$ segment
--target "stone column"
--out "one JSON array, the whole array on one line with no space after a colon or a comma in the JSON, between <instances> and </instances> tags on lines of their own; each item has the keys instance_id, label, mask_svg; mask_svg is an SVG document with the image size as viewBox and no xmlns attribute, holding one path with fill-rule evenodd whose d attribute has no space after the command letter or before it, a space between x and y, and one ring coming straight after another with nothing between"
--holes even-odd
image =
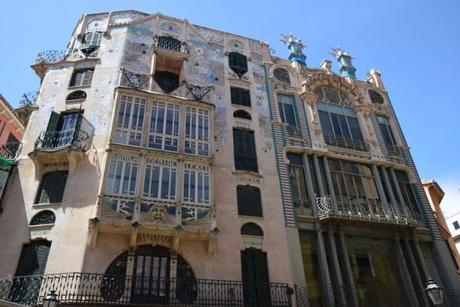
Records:
<instances>
[{"instance_id":1,"label":"stone column","mask_svg":"<svg viewBox=\"0 0 460 307\"><path fill-rule=\"evenodd\" d=\"M390 170L391 180L392 178L396 191L396 192L400 201L399 203L399 207L405 215L406 217L410 217L409 216L407 205L405 202L401 191L393 168L388 169Z\"/></svg>"},{"instance_id":2,"label":"stone column","mask_svg":"<svg viewBox=\"0 0 460 307\"><path fill-rule=\"evenodd\" d=\"M344 262L346 271L346 277L349 288L348 295L349 293L350 299L351 307L358 307L358 300L356 292L356 289L351 268L346 242L345 235L343 230L339 230L339 239L340 241L342 258Z\"/></svg>"},{"instance_id":3,"label":"stone column","mask_svg":"<svg viewBox=\"0 0 460 307\"><path fill-rule=\"evenodd\" d=\"M334 212L336 212L338 211L334 188L333 189L333 184L331 175L329 165L327 156L323 156L323 164L326 176L326 179L330 196L331 196L331 200L333 208L334 208Z\"/></svg>"},{"instance_id":4,"label":"stone column","mask_svg":"<svg viewBox=\"0 0 460 307\"><path fill-rule=\"evenodd\" d=\"M308 155L304 153L303 157L304 173L307 189L309 200L311 204L313 211L314 216L318 215L316 204L316 199L314 191L314 189L312 181L313 179L310 170Z\"/></svg>"},{"instance_id":5,"label":"stone column","mask_svg":"<svg viewBox=\"0 0 460 307\"><path fill-rule=\"evenodd\" d=\"M319 115L317 110L316 103L318 98L316 94L312 92L306 90L304 85L304 91L300 94L306 106L305 110L308 124L311 129L311 136L312 144L313 148L318 147L323 148L321 147L326 147L322 133L322 129L320 123Z\"/></svg>"},{"instance_id":6,"label":"stone column","mask_svg":"<svg viewBox=\"0 0 460 307\"><path fill-rule=\"evenodd\" d=\"M318 157L315 155L313 155L313 160L315 169L315 173L319 191L320 192L320 196L325 196L325 192L322 179L322 175L321 170L319 164Z\"/></svg>"},{"instance_id":7,"label":"stone column","mask_svg":"<svg viewBox=\"0 0 460 307\"><path fill-rule=\"evenodd\" d=\"M389 207L393 208L391 209L398 208L398 204L395 197L392 187L390 183L386 169L382 165L382 171L384 182L387 188L388 193L390 197L391 205L389 203ZM395 213L392 209L391 212L394 216ZM399 215L398 216L399 218Z\"/></svg>"},{"instance_id":8,"label":"stone column","mask_svg":"<svg viewBox=\"0 0 460 307\"><path fill-rule=\"evenodd\" d=\"M380 149L378 144L378 140L370 117L372 110L372 106L362 104L355 107L356 114L363 138L365 143L370 146L371 153L380 152Z\"/></svg>"},{"instance_id":9,"label":"stone column","mask_svg":"<svg viewBox=\"0 0 460 307\"><path fill-rule=\"evenodd\" d=\"M338 306L346 306L346 300L343 281L338 258L337 253L334 234L333 230L330 227L328 231L328 235L331 251L331 256L333 264L334 274L336 284L338 288L337 290L338 302Z\"/></svg>"},{"instance_id":10,"label":"stone column","mask_svg":"<svg viewBox=\"0 0 460 307\"><path fill-rule=\"evenodd\" d=\"M394 239L394 243L396 255L396 260L397 260L401 278L403 282L403 287L406 293L407 298L409 299L409 306L420 306L417 299L415 291L404 256L400 243L400 239L399 235L395 235Z\"/></svg>"},{"instance_id":11,"label":"stone column","mask_svg":"<svg viewBox=\"0 0 460 307\"><path fill-rule=\"evenodd\" d=\"M418 240L415 233L412 234L412 239L414 244L416 255L415 255L418 259L421 266L423 277L421 278L424 278L425 282L431 279L432 279L425 262L425 260L422 253L419 245Z\"/></svg>"},{"instance_id":12,"label":"stone column","mask_svg":"<svg viewBox=\"0 0 460 307\"><path fill-rule=\"evenodd\" d=\"M385 214L389 214L390 212L386 196L383 186L382 182L382 178L381 178L379 173L378 168L376 165L372 165L372 169L373 175L375 179L376 184L379 196L380 196L381 202L382 207L386 210Z\"/></svg>"},{"instance_id":13,"label":"stone column","mask_svg":"<svg viewBox=\"0 0 460 307\"><path fill-rule=\"evenodd\" d=\"M318 255L319 264L322 283L326 306L335 306L334 295L331 282L329 269L328 266L323 238L321 230L319 228L319 223L316 226L316 231Z\"/></svg>"},{"instance_id":14,"label":"stone column","mask_svg":"<svg viewBox=\"0 0 460 307\"><path fill-rule=\"evenodd\" d=\"M131 296L132 288L134 285L134 277L135 279L134 273L135 253L135 249L131 248L128 252L126 268L126 276L131 278L126 278L125 281L125 288L123 297L126 297L129 302Z\"/></svg>"},{"instance_id":15,"label":"stone column","mask_svg":"<svg viewBox=\"0 0 460 307\"><path fill-rule=\"evenodd\" d=\"M155 68L156 70L156 65L157 55L155 51L153 51L152 54L150 70L149 88L150 91L153 91L154 78Z\"/></svg>"},{"instance_id":16,"label":"stone column","mask_svg":"<svg viewBox=\"0 0 460 307\"><path fill-rule=\"evenodd\" d=\"M409 238L405 237L404 240L404 244L407 256L409 261L410 269L415 277L416 281L417 287L416 291L421 291L417 293L419 300L419 301L423 307L430 307L430 304L423 290L424 289L424 285L414 257L410 243Z\"/></svg>"}]
</instances>

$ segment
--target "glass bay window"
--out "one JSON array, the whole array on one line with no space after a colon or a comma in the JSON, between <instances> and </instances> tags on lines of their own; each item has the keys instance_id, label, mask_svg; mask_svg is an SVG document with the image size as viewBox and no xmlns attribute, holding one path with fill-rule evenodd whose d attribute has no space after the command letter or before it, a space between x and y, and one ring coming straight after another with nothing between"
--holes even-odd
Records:
<instances>
[{"instance_id":1,"label":"glass bay window","mask_svg":"<svg viewBox=\"0 0 460 307\"><path fill-rule=\"evenodd\" d=\"M180 109L179 105L154 101L152 107L149 130L148 145L149 148L159 149L176 152L178 149L179 125Z\"/></svg>"}]
</instances>

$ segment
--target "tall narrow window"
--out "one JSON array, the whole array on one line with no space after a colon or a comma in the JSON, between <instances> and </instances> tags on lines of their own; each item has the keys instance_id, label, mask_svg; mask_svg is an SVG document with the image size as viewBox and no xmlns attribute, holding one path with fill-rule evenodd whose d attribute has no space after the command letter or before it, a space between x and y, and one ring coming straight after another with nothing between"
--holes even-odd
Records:
<instances>
[{"instance_id":1,"label":"tall narrow window","mask_svg":"<svg viewBox=\"0 0 460 307\"><path fill-rule=\"evenodd\" d=\"M137 146L141 146L142 140L146 100L143 98L128 96L121 96L118 112L117 123L115 133L114 142L124 144Z\"/></svg>"},{"instance_id":2,"label":"tall narrow window","mask_svg":"<svg viewBox=\"0 0 460 307\"><path fill-rule=\"evenodd\" d=\"M131 197L135 196L136 190L136 184L138 168L138 161L136 156L130 156L118 153L112 154L107 175L105 187L105 193L110 194L117 196Z\"/></svg>"},{"instance_id":3,"label":"tall narrow window","mask_svg":"<svg viewBox=\"0 0 460 307\"><path fill-rule=\"evenodd\" d=\"M324 137L326 143L330 145L360 150L367 150L364 141L358 122L356 115L351 108L338 105L321 102L317 102L317 106Z\"/></svg>"},{"instance_id":4,"label":"tall narrow window","mask_svg":"<svg viewBox=\"0 0 460 307\"><path fill-rule=\"evenodd\" d=\"M297 124L294 107L295 103L295 99L293 96L289 95L279 94L278 97L278 106L279 108L280 118L282 122L290 125L295 127L298 125Z\"/></svg>"},{"instance_id":5,"label":"tall narrow window","mask_svg":"<svg viewBox=\"0 0 460 307\"><path fill-rule=\"evenodd\" d=\"M210 148L209 130L210 120L209 115L209 111L204 109L188 107L186 109L185 143L185 153L190 154L206 156L209 155Z\"/></svg>"},{"instance_id":6,"label":"tall narrow window","mask_svg":"<svg viewBox=\"0 0 460 307\"><path fill-rule=\"evenodd\" d=\"M234 152L235 168L238 170L245 170L249 171L258 172L258 168L256 150L254 135L255 132L244 129L233 128L233 132Z\"/></svg>"},{"instance_id":7,"label":"tall narrow window","mask_svg":"<svg viewBox=\"0 0 460 307\"><path fill-rule=\"evenodd\" d=\"M147 198L170 201L174 201L176 198L177 161L147 158L147 163L146 163L144 179L143 196Z\"/></svg>"},{"instance_id":8,"label":"tall narrow window","mask_svg":"<svg viewBox=\"0 0 460 307\"><path fill-rule=\"evenodd\" d=\"M246 106L251 106L250 93L251 92L247 89L235 87L231 87L231 103L234 104Z\"/></svg>"},{"instance_id":9,"label":"tall narrow window","mask_svg":"<svg viewBox=\"0 0 460 307\"><path fill-rule=\"evenodd\" d=\"M208 165L203 165L191 163L184 163L184 193L183 197L185 203L194 203L208 205L210 204L210 170Z\"/></svg>"},{"instance_id":10,"label":"tall narrow window","mask_svg":"<svg viewBox=\"0 0 460 307\"><path fill-rule=\"evenodd\" d=\"M84 69L80 69L74 70L69 86L72 87L87 86L91 85L92 77L94 72L94 68L88 68Z\"/></svg>"},{"instance_id":11,"label":"tall narrow window","mask_svg":"<svg viewBox=\"0 0 460 307\"><path fill-rule=\"evenodd\" d=\"M154 101L152 105L148 142L148 147L151 148L160 149L170 151L178 151L179 123L179 105Z\"/></svg>"},{"instance_id":12,"label":"tall narrow window","mask_svg":"<svg viewBox=\"0 0 460 307\"><path fill-rule=\"evenodd\" d=\"M247 60L246 56L237 52L230 52L228 56L229 58L229 66L240 78L248 71Z\"/></svg>"},{"instance_id":13,"label":"tall narrow window","mask_svg":"<svg viewBox=\"0 0 460 307\"><path fill-rule=\"evenodd\" d=\"M410 182L407 173L406 173L402 171L396 170L395 173L398 183L400 189L402 194L403 200L406 206L408 207L415 218L419 218L420 213L418 207L416 199ZM397 195L397 193L394 194Z\"/></svg>"},{"instance_id":14,"label":"tall narrow window","mask_svg":"<svg viewBox=\"0 0 460 307\"><path fill-rule=\"evenodd\" d=\"M307 191L304 170L304 166L302 156L297 154L288 154L287 157L289 161L289 171L291 190L294 206L298 208L310 208Z\"/></svg>"},{"instance_id":15,"label":"tall narrow window","mask_svg":"<svg viewBox=\"0 0 460 307\"><path fill-rule=\"evenodd\" d=\"M256 187L244 186L237 186L237 194L238 214L241 215L251 216L255 216L262 217L262 210L260 190Z\"/></svg>"},{"instance_id":16,"label":"tall narrow window","mask_svg":"<svg viewBox=\"0 0 460 307\"><path fill-rule=\"evenodd\" d=\"M57 172L53 172L45 174L42 179L36 196L35 203L57 203L62 201L66 183L68 172L66 171L59 171Z\"/></svg>"},{"instance_id":17,"label":"tall narrow window","mask_svg":"<svg viewBox=\"0 0 460 307\"><path fill-rule=\"evenodd\" d=\"M380 131L382 135L386 145L388 145L392 146L396 145L396 141L392 131L389 119L383 116L375 116L377 117L377 121L379 125Z\"/></svg>"}]
</instances>

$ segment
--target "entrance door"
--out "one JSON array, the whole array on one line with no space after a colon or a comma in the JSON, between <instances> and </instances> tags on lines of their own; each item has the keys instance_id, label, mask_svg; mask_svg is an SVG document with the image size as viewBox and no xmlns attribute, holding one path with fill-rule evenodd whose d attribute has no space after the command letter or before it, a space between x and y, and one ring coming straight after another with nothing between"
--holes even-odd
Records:
<instances>
[{"instance_id":1,"label":"entrance door","mask_svg":"<svg viewBox=\"0 0 460 307\"><path fill-rule=\"evenodd\" d=\"M244 305L247 306L265 307L271 305L270 294L270 289L268 271L266 253L254 248L250 248L241 252L241 259L243 283Z\"/></svg>"},{"instance_id":2,"label":"entrance door","mask_svg":"<svg viewBox=\"0 0 460 307\"><path fill-rule=\"evenodd\" d=\"M135 255L135 259L132 294L132 301L136 303L164 303L168 301L169 295L169 287L170 253L168 249L163 247L142 246L137 249Z\"/></svg>"},{"instance_id":3,"label":"entrance door","mask_svg":"<svg viewBox=\"0 0 460 307\"><path fill-rule=\"evenodd\" d=\"M44 240L37 240L23 246L15 276L19 277L24 275L28 277L18 278L14 281L11 293L11 300L23 304L35 304L39 293L43 274L44 274L50 248L51 242Z\"/></svg>"}]
</instances>

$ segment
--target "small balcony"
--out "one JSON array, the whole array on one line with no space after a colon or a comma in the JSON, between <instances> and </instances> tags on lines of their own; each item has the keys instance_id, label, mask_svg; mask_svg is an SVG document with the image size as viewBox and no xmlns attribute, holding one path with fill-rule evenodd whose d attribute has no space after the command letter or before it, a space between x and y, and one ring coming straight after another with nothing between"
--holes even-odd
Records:
<instances>
[{"instance_id":1,"label":"small balcony","mask_svg":"<svg viewBox=\"0 0 460 307\"><path fill-rule=\"evenodd\" d=\"M176 39L170 36L155 36L153 39L153 46L155 50L166 50L172 52L184 54L189 54L190 52L188 47L186 43Z\"/></svg>"},{"instance_id":2,"label":"small balcony","mask_svg":"<svg viewBox=\"0 0 460 307\"><path fill-rule=\"evenodd\" d=\"M346 197L336 197L337 206L335 208L330 195L326 196L316 198L316 205L320 221L339 220L346 220L359 223L365 222L370 223L379 223L404 226L411 227L415 227L417 223L417 218L407 207L389 203L385 204L378 200L362 199Z\"/></svg>"},{"instance_id":3,"label":"small balcony","mask_svg":"<svg viewBox=\"0 0 460 307\"><path fill-rule=\"evenodd\" d=\"M391 145L387 144L386 147L387 147L388 155L391 158L404 159L404 151L402 146L398 145Z\"/></svg>"},{"instance_id":4,"label":"small balcony","mask_svg":"<svg viewBox=\"0 0 460 307\"><path fill-rule=\"evenodd\" d=\"M355 150L362 151L367 151L370 149L369 148L368 144L363 141L359 140L341 137L339 137L331 135L324 135L324 137L326 144L337 147Z\"/></svg>"},{"instance_id":5,"label":"small balcony","mask_svg":"<svg viewBox=\"0 0 460 307\"><path fill-rule=\"evenodd\" d=\"M18 142L8 142L0 147L0 157L9 161L14 161L17 157L22 147L22 143Z\"/></svg>"},{"instance_id":6,"label":"small balcony","mask_svg":"<svg viewBox=\"0 0 460 307\"><path fill-rule=\"evenodd\" d=\"M68 54L68 50L46 50L38 53L35 60L34 64L31 66L39 77L42 79L48 68L52 64L64 61L66 57Z\"/></svg>"},{"instance_id":7,"label":"small balcony","mask_svg":"<svg viewBox=\"0 0 460 307\"><path fill-rule=\"evenodd\" d=\"M54 290L61 305L87 306L106 305L132 306L137 305L152 306L210 306L214 307L227 306L263 306L292 307L291 298L293 291L287 284L279 283L245 282L240 281L185 278L152 278L146 285L143 279L138 279L134 276L114 276L91 273L62 273L31 276L11 277L0 280L0 300L27 306L35 306L42 305L45 296Z\"/></svg>"}]
</instances>

